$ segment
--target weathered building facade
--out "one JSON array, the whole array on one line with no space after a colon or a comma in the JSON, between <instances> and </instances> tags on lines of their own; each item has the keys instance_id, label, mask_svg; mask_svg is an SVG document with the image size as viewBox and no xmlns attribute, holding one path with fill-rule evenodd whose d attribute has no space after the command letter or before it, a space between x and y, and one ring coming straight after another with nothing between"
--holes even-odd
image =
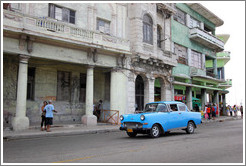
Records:
<instances>
[{"instance_id":1,"label":"weathered building facade","mask_svg":"<svg viewBox=\"0 0 246 166\"><path fill-rule=\"evenodd\" d=\"M224 71L224 59L217 56L218 53L224 50L225 41L222 40L215 35L216 27L223 25L223 21L202 5L197 3L177 3L175 6L177 11L172 20L172 30L173 52L178 55L178 65L173 69L172 73L174 77L174 83L173 81L175 99L185 101L188 107L193 110L194 100L200 100L201 105L200 109L204 109L205 104L211 103L212 104L218 104L224 103L224 110L226 105L225 94L229 92L222 86L225 82ZM223 65L219 62L223 61ZM218 94L223 95L223 98Z\"/></svg>"},{"instance_id":2,"label":"weathered building facade","mask_svg":"<svg viewBox=\"0 0 246 166\"><path fill-rule=\"evenodd\" d=\"M54 117L54 123L83 123L89 125L96 125L97 120L93 113L93 103L103 99L103 109L110 110L118 110L121 114L133 112L137 109L143 109L144 103L154 101L155 80L158 79L161 85L161 100L173 100L173 92L171 70L177 64L176 57L172 54L171 35L171 16L175 12L173 4L144 4L82 3L14 3L4 4L3 17L3 104L4 126L12 126L14 130L22 130L40 122L40 108L44 100L53 100L55 107L58 112Z\"/></svg>"}]
</instances>

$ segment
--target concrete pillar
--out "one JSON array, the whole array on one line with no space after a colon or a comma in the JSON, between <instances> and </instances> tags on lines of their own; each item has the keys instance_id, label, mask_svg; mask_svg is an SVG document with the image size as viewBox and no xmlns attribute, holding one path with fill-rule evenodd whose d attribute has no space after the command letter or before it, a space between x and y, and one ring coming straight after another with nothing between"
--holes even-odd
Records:
<instances>
[{"instance_id":1,"label":"concrete pillar","mask_svg":"<svg viewBox=\"0 0 246 166\"><path fill-rule=\"evenodd\" d=\"M222 94L222 98L223 108L223 115L227 115L226 108L226 95L224 94Z\"/></svg>"},{"instance_id":2,"label":"concrete pillar","mask_svg":"<svg viewBox=\"0 0 246 166\"><path fill-rule=\"evenodd\" d=\"M148 80L144 82L144 97L145 95L144 100L144 105L150 102L154 102L154 79L155 81L154 77L150 77L146 79Z\"/></svg>"},{"instance_id":3,"label":"concrete pillar","mask_svg":"<svg viewBox=\"0 0 246 166\"><path fill-rule=\"evenodd\" d=\"M192 102L192 88L190 87L186 87L186 101L187 103L186 104L188 108L188 109L192 110L193 109Z\"/></svg>"},{"instance_id":4,"label":"concrete pillar","mask_svg":"<svg viewBox=\"0 0 246 166\"><path fill-rule=\"evenodd\" d=\"M217 105L218 105L218 114L219 112L218 116L220 114L219 105L219 92L218 91L214 91L213 103Z\"/></svg>"},{"instance_id":5,"label":"concrete pillar","mask_svg":"<svg viewBox=\"0 0 246 166\"><path fill-rule=\"evenodd\" d=\"M119 111L119 115L124 114L126 113L127 97L127 79L128 79L125 74L123 70L112 69L111 74L110 92L110 110L115 110ZM135 106L135 103L134 104Z\"/></svg>"},{"instance_id":6,"label":"concrete pillar","mask_svg":"<svg viewBox=\"0 0 246 166\"><path fill-rule=\"evenodd\" d=\"M202 110L204 110L206 103L207 105L207 99L206 101L207 98L206 93L206 89L201 89L201 102Z\"/></svg>"},{"instance_id":7,"label":"concrete pillar","mask_svg":"<svg viewBox=\"0 0 246 166\"><path fill-rule=\"evenodd\" d=\"M15 131L19 131L23 130L28 129L29 125L29 119L30 118L26 117L26 109L27 91L27 86L28 68L28 59L31 57L24 55L20 55L19 58L19 70L18 74L17 93L16 112L16 114L14 118L13 116L12 122L13 130Z\"/></svg>"},{"instance_id":8,"label":"concrete pillar","mask_svg":"<svg viewBox=\"0 0 246 166\"><path fill-rule=\"evenodd\" d=\"M217 78L217 73L218 75L217 70L217 59L216 57L213 61L213 68L214 68L213 72L216 78Z\"/></svg>"},{"instance_id":9,"label":"concrete pillar","mask_svg":"<svg viewBox=\"0 0 246 166\"><path fill-rule=\"evenodd\" d=\"M93 83L94 75L93 77L94 70L94 66L88 66L87 70L86 87L86 113L81 119L82 123L87 125L88 126L93 126L97 125L97 117L93 115L93 96L94 90L93 92L94 82Z\"/></svg>"}]
</instances>

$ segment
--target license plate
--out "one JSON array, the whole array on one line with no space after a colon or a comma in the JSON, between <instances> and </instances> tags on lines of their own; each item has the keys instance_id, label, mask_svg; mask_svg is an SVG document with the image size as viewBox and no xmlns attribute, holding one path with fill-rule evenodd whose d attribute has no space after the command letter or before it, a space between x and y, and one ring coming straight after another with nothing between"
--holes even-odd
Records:
<instances>
[{"instance_id":1,"label":"license plate","mask_svg":"<svg viewBox=\"0 0 246 166\"><path fill-rule=\"evenodd\" d=\"M131 129L127 129L127 132L133 132L133 130Z\"/></svg>"}]
</instances>

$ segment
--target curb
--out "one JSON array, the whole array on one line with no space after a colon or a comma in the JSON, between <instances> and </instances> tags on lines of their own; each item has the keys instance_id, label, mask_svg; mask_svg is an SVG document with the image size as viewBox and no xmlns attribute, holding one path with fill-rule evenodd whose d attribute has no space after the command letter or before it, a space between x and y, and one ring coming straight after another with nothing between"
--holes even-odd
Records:
<instances>
[{"instance_id":1,"label":"curb","mask_svg":"<svg viewBox=\"0 0 246 166\"><path fill-rule=\"evenodd\" d=\"M86 130L70 131L66 131L58 132L54 131L54 132L41 133L37 133L35 134L31 133L20 135L22 134L16 135L3 136L3 140L7 140L5 141L12 140L22 139L35 138L49 137L64 136L78 135L91 134L103 133L112 132L116 132L121 131L117 128L118 129L112 128L114 129L102 129Z\"/></svg>"}]
</instances>

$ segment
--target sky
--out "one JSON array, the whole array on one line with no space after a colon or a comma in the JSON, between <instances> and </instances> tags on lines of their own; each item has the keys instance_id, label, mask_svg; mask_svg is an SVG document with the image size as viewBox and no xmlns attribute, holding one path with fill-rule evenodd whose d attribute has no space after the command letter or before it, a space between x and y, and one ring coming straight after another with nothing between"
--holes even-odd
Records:
<instances>
[{"instance_id":1,"label":"sky","mask_svg":"<svg viewBox=\"0 0 246 166\"><path fill-rule=\"evenodd\" d=\"M222 26L216 28L216 34L229 34L230 37L224 47L224 51L231 51L230 57L230 61L225 65L225 79L232 79L232 87L227 89L230 92L226 96L226 100L227 104L234 105L241 105L245 106L245 1L201 1L198 2L204 6L217 16L225 22Z\"/></svg>"}]
</instances>

